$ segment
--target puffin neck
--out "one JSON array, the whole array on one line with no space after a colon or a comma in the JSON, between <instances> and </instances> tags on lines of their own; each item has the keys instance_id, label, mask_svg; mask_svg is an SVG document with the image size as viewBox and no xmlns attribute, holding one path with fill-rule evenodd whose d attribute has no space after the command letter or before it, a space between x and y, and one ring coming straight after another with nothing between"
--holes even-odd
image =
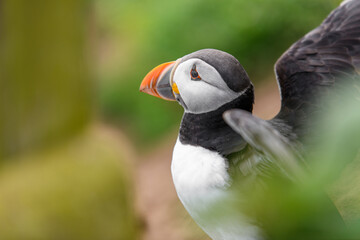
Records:
<instances>
[{"instance_id":1,"label":"puffin neck","mask_svg":"<svg viewBox=\"0 0 360 240\"><path fill-rule=\"evenodd\" d=\"M226 155L241 150L244 146L244 141L241 136L230 128L223 119L222 115L227 110L237 108L252 112L253 98L253 88L251 87L243 94L234 100L213 111L199 114L189 113L185 112L182 119L179 134L179 139L182 144L188 144L194 146L200 146L210 150L218 152L222 155Z\"/></svg>"}]
</instances>

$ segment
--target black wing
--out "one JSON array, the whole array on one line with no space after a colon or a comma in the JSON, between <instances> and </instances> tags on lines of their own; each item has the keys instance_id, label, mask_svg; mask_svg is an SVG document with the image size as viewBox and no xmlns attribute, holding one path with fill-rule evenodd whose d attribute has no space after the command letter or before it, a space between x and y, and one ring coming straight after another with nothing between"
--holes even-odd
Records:
<instances>
[{"instance_id":1,"label":"black wing","mask_svg":"<svg viewBox=\"0 0 360 240\"><path fill-rule=\"evenodd\" d=\"M320 98L320 93L328 92L334 85L338 86L345 85L343 79L353 79L358 74L356 70L360 68L360 0L347 0L331 13L320 26L309 33L290 47L277 62L275 67L278 83L280 87L282 100L280 113L274 119L279 119L284 121L293 128L293 130L300 138L304 136L305 132L304 125L307 121L307 116L312 115L307 110L317 111L322 108L316 100Z\"/></svg>"}]
</instances>

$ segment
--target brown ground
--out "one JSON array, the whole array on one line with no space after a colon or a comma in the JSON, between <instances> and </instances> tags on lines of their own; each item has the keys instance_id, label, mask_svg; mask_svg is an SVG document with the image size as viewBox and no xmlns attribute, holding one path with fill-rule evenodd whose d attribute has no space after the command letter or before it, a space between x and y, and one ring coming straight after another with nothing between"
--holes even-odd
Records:
<instances>
[{"instance_id":1,"label":"brown ground","mask_svg":"<svg viewBox=\"0 0 360 240\"><path fill-rule=\"evenodd\" d=\"M135 176L136 190L136 205L139 212L143 219L145 226L145 231L143 236L143 240L183 240L208 239L204 233L197 227L188 215L177 198L171 177L170 169L172 150L175 143L177 132L177 128L153 151L139 157L137 163ZM258 87L255 85L256 91L254 114L262 118L267 119L272 118L278 111L280 107L280 103L277 85L274 79L269 79L266 84Z\"/></svg>"}]
</instances>

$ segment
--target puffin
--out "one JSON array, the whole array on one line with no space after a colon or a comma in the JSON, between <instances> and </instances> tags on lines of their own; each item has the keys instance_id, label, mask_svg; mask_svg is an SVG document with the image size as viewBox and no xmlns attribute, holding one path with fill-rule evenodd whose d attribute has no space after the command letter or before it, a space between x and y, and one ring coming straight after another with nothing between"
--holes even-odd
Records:
<instances>
[{"instance_id":1,"label":"puffin","mask_svg":"<svg viewBox=\"0 0 360 240\"><path fill-rule=\"evenodd\" d=\"M217 206L226 206L233 200L241 201L231 190L237 175L246 176L250 178L265 178L270 176L273 168L279 168L289 179L299 179L304 176L301 171L304 167L302 162L303 140L312 128L309 120L313 114L325 107L320 96L327 94L330 90L342 85L349 79L356 79L360 65L360 0L346 0L341 3L339 7L332 11L322 24L293 44L279 59L274 66L281 97L281 110L272 120L264 120L252 115L254 100L254 88L247 73L238 60L230 54L216 49L203 49L189 54L174 61L165 63L156 67L147 74L140 85L140 91L165 100L176 101L183 107L184 111L171 162L171 172L177 195L187 211L199 226L214 240L265 239L260 223L245 214L229 210L212 218L209 214Z\"/></svg>"}]
</instances>

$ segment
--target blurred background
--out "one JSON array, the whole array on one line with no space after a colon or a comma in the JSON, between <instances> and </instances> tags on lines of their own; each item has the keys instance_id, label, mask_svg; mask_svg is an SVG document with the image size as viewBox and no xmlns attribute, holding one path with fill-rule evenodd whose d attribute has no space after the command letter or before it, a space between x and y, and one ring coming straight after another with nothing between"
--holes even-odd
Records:
<instances>
[{"instance_id":1,"label":"blurred background","mask_svg":"<svg viewBox=\"0 0 360 240\"><path fill-rule=\"evenodd\" d=\"M206 239L205 235L197 228L178 201L172 183L170 172L171 155L182 113L181 107L176 103L164 101L138 92L142 78L154 67L161 63L174 60L194 51L205 48L216 48L234 55L246 69L255 86L255 114L266 119L273 117L279 109L280 103L277 85L273 72L273 64L291 44L318 25L342 1L336 0L230 0L226 1L206 0L120 0L24 1L0 0L0 168L0 239L140 239L155 240Z\"/></svg>"}]
</instances>

